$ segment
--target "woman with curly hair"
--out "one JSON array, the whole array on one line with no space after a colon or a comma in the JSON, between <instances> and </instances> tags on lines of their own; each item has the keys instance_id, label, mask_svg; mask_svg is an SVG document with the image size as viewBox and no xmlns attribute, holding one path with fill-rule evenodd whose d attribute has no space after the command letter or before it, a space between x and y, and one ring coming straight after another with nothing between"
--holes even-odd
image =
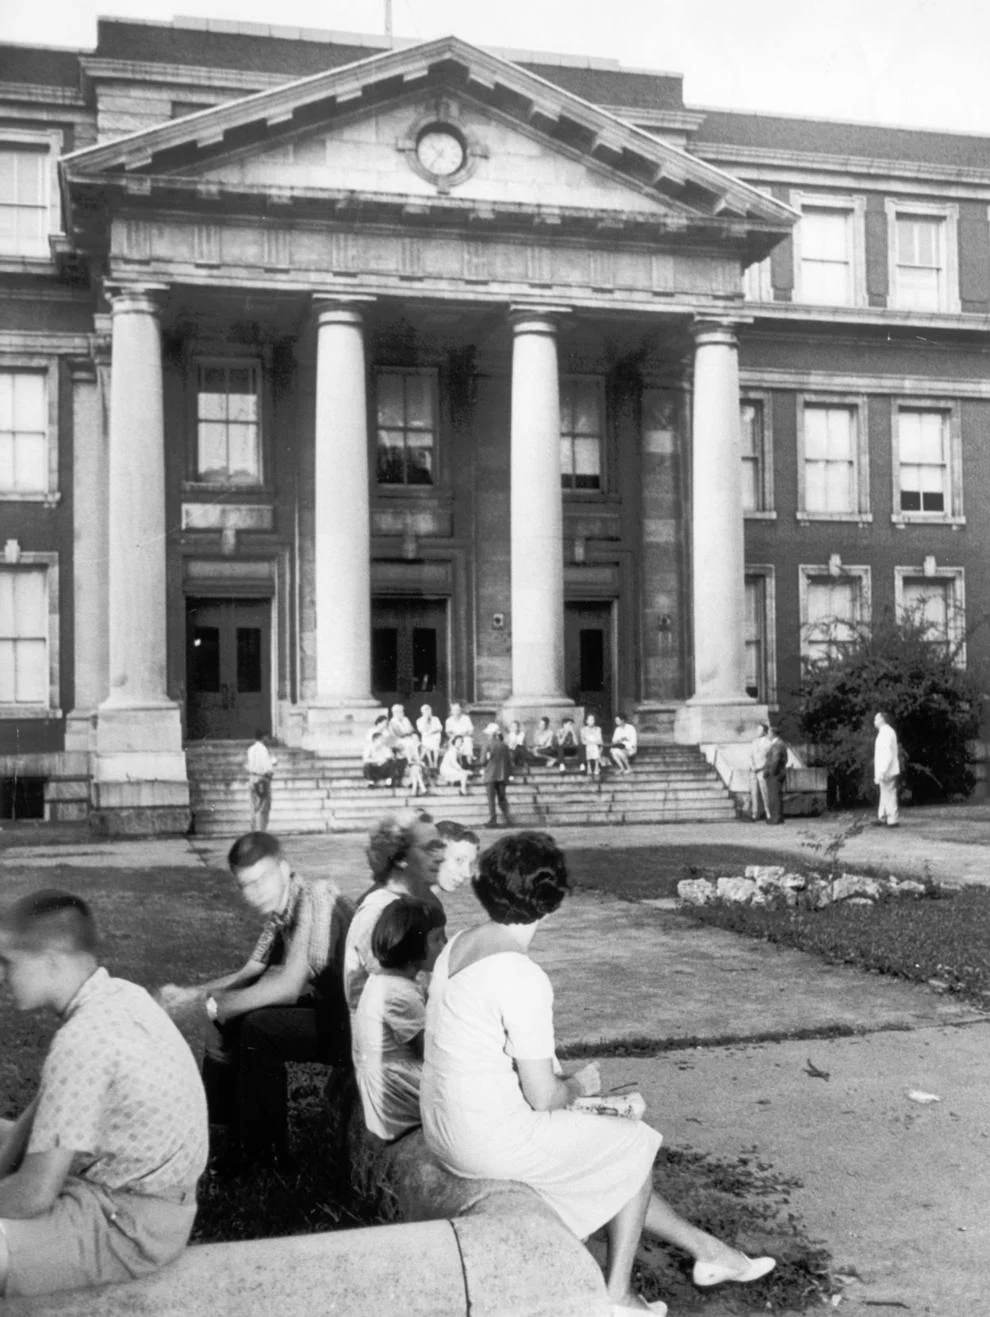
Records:
<instances>
[{"instance_id":1,"label":"woman with curly hair","mask_svg":"<svg viewBox=\"0 0 990 1317\"><path fill-rule=\"evenodd\" d=\"M600 1076L595 1062L564 1078L555 1062L551 985L545 973L529 957L529 947L541 921L560 906L568 887L565 859L549 834L522 832L502 838L484 853L472 886L489 919L454 936L437 959L428 1002L421 1101L424 1135L431 1150L452 1173L465 1177L513 1180L529 1184L582 1240L604 1226L608 1241L606 1283L614 1317L646 1311L667 1312L662 1302L649 1305L631 1289L632 1266L643 1229L694 1256L694 1281L699 1286L758 1279L774 1267L773 1258L750 1259L683 1219L652 1189L652 1169L662 1136L646 1124L566 1109L574 1098L600 1092Z\"/></svg>"},{"instance_id":2,"label":"woman with curly hair","mask_svg":"<svg viewBox=\"0 0 990 1317\"><path fill-rule=\"evenodd\" d=\"M356 1009L366 980L377 965L372 949L372 937L380 913L389 903L403 896L430 903L439 903L432 889L446 846L429 814L413 808L406 808L384 816L370 834L367 852L373 883L359 900L346 937L343 967L344 992L348 1008L352 1015Z\"/></svg>"}]
</instances>

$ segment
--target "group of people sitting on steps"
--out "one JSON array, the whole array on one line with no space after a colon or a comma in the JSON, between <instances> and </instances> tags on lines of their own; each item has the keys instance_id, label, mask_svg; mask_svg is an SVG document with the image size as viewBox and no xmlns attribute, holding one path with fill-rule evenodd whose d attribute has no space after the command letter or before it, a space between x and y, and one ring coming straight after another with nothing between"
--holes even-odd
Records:
<instances>
[{"instance_id":1,"label":"group of people sitting on steps","mask_svg":"<svg viewBox=\"0 0 990 1317\"><path fill-rule=\"evenodd\" d=\"M638 748L637 728L618 713L608 742L594 712L587 714L579 730L573 718L566 715L555 730L547 716L542 716L530 742L520 721L512 721L507 727L492 721L483 730L488 744L477 745L473 720L460 703L452 704L447 719L442 723L429 704L422 705L414 726L401 703L395 703L389 713L380 713L367 733L362 758L362 771L369 789L384 784L394 789L401 787L415 796L428 794L433 786L456 786L460 795L467 795L469 780L489 760L493 744L500 739L509 750L512 773L527 777L533 766L552 766L562 773L572 769L597 780L605 769L614 769L621 774L630 774Z\"/></svg>"},{"instance_id":2,"label":"group of people sitting on steps","mask_svg":"<svg viewBox=\"0 0 990 1317\"><path fill-rule=\"evenodd\" d=\"M565 1074L556 1059L550 980L529 955L533 936L570 890L565 856L546 832L507 833L479 857L479 837L455 823L436 824L423 810L405 809L382 818L368 839L370 883L353 907L334 881L297 874L271 833L246 833L229 849L228 866L241 898L264 922L245 964L193 986L165 985L154 996L101 968L95 917L81 898L58 889L29 893L0 916L0 972L19 1011L48 1010L59 1017L35 1097L16 1120L0 1122L0 1296L36 1295L142 1277L178 1256L189 1238L210 1143L221 1143L240 1169L291 1164L287 1124L286 1061L322 1061L356 1088L369 1137L392 1143L421 1128L426 1149L446 1171L461 1178L515 1181L531 1186L579 1240L605 1232L605 1283L614 1316L667 1309L635 1294L631 1272L642 1232L689 1253L696 1286L755 1281L773 1269L774 1259L748 1257L684 1219L655 1191L653 1167L662 1136L639 1119L604 1118L579 1102L602 1092L597 1062ZM207 1035L201 1079L177 1025ZM452 901L461 928L448 943L444 900ZM476 906L454 896L469 883Z\"/></svg>"}]
</instances>

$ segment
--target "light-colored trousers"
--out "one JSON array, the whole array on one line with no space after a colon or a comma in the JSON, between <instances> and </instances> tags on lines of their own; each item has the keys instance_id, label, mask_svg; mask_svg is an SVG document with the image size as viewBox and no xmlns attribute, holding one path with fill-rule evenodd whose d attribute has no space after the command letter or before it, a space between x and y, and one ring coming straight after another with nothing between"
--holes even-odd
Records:
<instances>
[{"instance_id":1,"label":"light-colored trousers","mask_svg":"<svg viewBox=\"0 0 990 1317\"><path fill-rule=\"evenodd\" d=\"M768 800L766 779L759 773L751 770L751 817L755 820L761 817L761 802L764 816L769 818L770 812Z\"/></svg>"},{"instance_id":2,"label":"light-colored trousers","mask_svg":"<svg viewBox=\"0 0 990 1317\"><path fill-rule=\"evenodd\" d=\"M898 809L897 778L893 777L880 780L878 784L879 793L878 820L892 826L898 822L899 813Z\"/></svg>"}]
</instances>

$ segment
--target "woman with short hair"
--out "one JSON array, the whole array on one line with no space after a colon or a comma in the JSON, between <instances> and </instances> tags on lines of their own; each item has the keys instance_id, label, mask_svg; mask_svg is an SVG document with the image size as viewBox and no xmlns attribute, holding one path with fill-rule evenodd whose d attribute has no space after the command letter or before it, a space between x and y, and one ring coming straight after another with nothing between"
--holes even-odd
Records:
<instances>
[{"instance_id":1,"label":"woman with short hair","mask_svg":"<svg viewBox=\"0 0 990 1317\"><path fill-rule=\"evenodd\" d=\"M529 958L529 947L540 922L560 905L569 887L565 859L549 834L526 831L503 837L484 853L473 888L489 918L455 936L437 959L428 1002L421 1107L426 1142L445 1167L458 1176L520 1181L532 1187L582 1240L604 1225L608 1233L607 1287L615 1315L667 1311L663 1303L648 1305L632 1291L632 1267L643 1229L695 1257L694 1280L700 1286L757 1279L773 1268L773 1258L751 1259L682 1219L652 1188L652 1168L662 1137L647 1124L566 1109L573 1099L600 1091L598 1064L585 1065L567 1078L556 1072L551 985L545 973Z\"/></svg>"}]
</instances>

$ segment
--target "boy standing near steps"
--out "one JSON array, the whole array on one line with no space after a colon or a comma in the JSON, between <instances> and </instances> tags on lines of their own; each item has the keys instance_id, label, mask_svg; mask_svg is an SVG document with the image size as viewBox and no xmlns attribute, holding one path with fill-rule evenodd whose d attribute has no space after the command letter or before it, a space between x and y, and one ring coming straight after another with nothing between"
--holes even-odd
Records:
<instances>
[{"instance_id":1,"label":"boy standing near steps","mask_svg":"<svg viewBox=\"0 0 990 1317\"><path fill-rule=\"evenodd\" d=\"M84 901L64 891L46 890L22 898L0 921L0 973L18 1011L50 1010L62 1017L44 1062L37 1097L16 1121L0 1121L0 1295L14 1297L124 1281L150 1273L182 1253L196 1212L196 1183L206 1164L208 1131L204 1092L193 1056L176 1027L140 986L110 976L96 959L97 937L93 918Z\"/></svg>"}]
</instances>

